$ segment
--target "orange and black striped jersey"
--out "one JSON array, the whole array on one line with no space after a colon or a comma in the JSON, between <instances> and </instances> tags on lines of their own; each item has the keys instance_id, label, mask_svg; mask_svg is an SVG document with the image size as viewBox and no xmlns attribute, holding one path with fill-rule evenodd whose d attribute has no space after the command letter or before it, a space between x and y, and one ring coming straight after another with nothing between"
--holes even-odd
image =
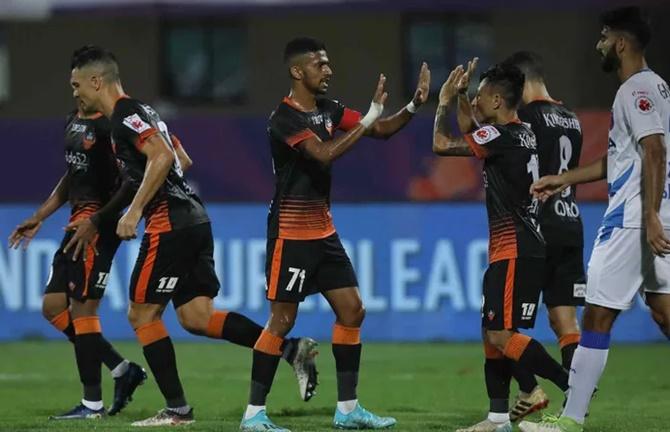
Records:
<instances>
[{"instance_id":1,"label":"orange and black striped jersey","mask_svg":"<svg viewBox=\"0 0 670 432\"><path fill-rule=\"evenodd\" d=\"M65 160L67 167L68 200L71 207L71 221L84 217L88 217L108 201L118 184L118 171L111 145L110 136L110 122L101 114L84 118L75 110L68 115L65 131Z\"/></svg>"},{"instance_id":2,"label":"orange and black striped jersey","mask_svg":"<svg viewBox=\"0 0 670 432\"><path fill-rule=\"evenodd\" d=\"M319 239L327 237L335 232L330 209L331 166L322 164L306 155L300 145L303 140L315 137L322 141L332 140L336 129L346 131L356 126L362 116L358 112L347 108L339 102L327 99L318 99L314 111L305 112L288 98L284 99L270 117L268 127L268 132L276 181L275 191L268 218L268 238L279 238L297 240Z\"/></svg>"},{"instance_id":3,"label":"orange and black striped jersey","mask_svg":"<svg viewBox=\"0 0 670 432\"><path fill-rule=\"evenodd\" d=\"M538 202L531 197L529 190L533 181L538 178L538 159L535 135L527 125L518 122L502 125L486 125L464 136L475 156L484 160L483 176L486 193L486 203L489 227L489 262L493 262L521 257L545 257L545 244L537 222Z\"/></svg>"},{"instance_id":4,"label":"orange and black striped jersey","mask_svg":"<svg viewBox=\"0 0 670 432\"><path fill-rule=\"evenodd\" d=\"M120 168L123 182L129 182L135 189L139 188L144 176L147 158L140 150L148 138L156 134L161 134L173 151L175 146L166 125L153 108L134 99L123 97L116 102L111 119L112 143ZM145 232L150 234L166 232L210 221L203 204L184 178L178 159L175 154L175 160L163 184L144 209Z\"/></svg>"},{"instance_id":5,"label":"orange and black striped jersey","mask_svg":"<svg viewBox=\"0 0 670 432\"><path fill-rule=\"evenodd\" d=\"M578 166L582 145L582 135L581 126L576 114L559 102L551 100L537 100L528 104L519 110L519 116L522 121L529 123L537 138L540 176L551 175L556 175ZM579 209L576 202L576 186L570 186L561 193L552 196L541 205L539 219L542 233L548 245L557 244L583 247L583 229Z\"/></svg>"}]
</instances>

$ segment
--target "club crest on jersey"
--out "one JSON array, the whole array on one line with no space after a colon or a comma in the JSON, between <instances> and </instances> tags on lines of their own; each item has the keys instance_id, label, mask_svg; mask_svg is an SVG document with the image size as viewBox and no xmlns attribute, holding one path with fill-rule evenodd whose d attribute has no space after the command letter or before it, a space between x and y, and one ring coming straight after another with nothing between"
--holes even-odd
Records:
<instances>
[{"instance_id":1,"label":"club crest on jersey","mask_svg":"<svg viewBox=\"0 0 670 432\"><path fill-rule=\"evenodd\" d=\"M477 144L482 145L492 141L500 136L500 132L496 128L492 126L485 126L475 131L472 135L474 140Z\"/></svg>"},{"instance_id":2,"label":"club crest on jersey","mask_svg":"<svg viewBox=\"0 0 670 432\"><path fill-rule=\"evenodd\" d=\"M123 119L123 124L125 125L134 131L139 134L150 129L151 129L151 125L150 125L141 119L138 114L133 114L128 116Z\"/></svg>"},{"instance_id":3,"label":"club crest on jersey","mask_svg":"<svg viewBox=\"0 0 670 432\"><path fill-rule=\"evenodd\" d=\"M635 106L638 111L643 114L648 114L654 111L654 106L652 101L646 95L641 95L636 98L635 102Z\"/></svg>"},{"instance_id":4,"label":"club crest on jersey","mask_svg":"<svg viewBox=\"0 0 670 432\"><path fill-rule=\"evenodd\" d=\"M89 150L95 143L96 139L95 132L92 130L86 130L85 134L84 135L83 142L82 142L84 150Z\"/></svg>"}]
</instances>

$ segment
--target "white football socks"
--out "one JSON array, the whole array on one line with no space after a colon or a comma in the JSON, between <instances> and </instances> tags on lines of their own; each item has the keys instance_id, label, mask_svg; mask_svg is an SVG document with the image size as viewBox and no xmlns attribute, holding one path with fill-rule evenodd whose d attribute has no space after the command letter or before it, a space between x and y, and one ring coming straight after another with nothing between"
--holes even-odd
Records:
<instances>
[{"instance_id":1,"label":"white football socks","mask_svg":"<svg viewBox=\"0 0 670 432\"><path fill-rule=\"evenodd\" d=\"M123 360L122 362L113 369L111 370L111 374L113 378L118 378L125 374L129 367L129 361L127 360Z\"/></svg>"},{"instance_id":2,"label":"white football socks","mask_svg":"<svg viewBox=\"0 0 670 432\"><path fill-rule=\"evenodd\" d=\"M353 399L355 400L342 401L338 401L337 404L337 408L341 413L346 415L354 411L358 403L358 399Z\"/></svg>"},{"instance_id":3,"label":"white football socks","mask_svg":"<svg viewBox=\"0 0 670 432\"><path fill-rule=\"evenodd\" d=\"M568 399L562 415L573 419L578 422L583 424L594 391L605 368L609 351L609 334L584 331L579 345L575 352L570 369Z\"/></svg>"},{"instance_id":4,"label":"white football socks","mask_svg":"<svg viewBox=\"0 0 670 432\"><path fill-rule=\"evenodd\" d=\"M510 421L509 413L499 413L489 412L488 415L488 420L494 423L498 424L502 424L506 423Z\"/></svg>"},{"instance_id":5,"label":"white football socks","mask_svg":"<svg viewBox=\"0 0 670 432\"><path fill-rule=\"evenodd\" d=\"M259 412L267 409L265 405L262 406L248 405L247 406L244 416L244 419L247 420L253 417Z\"/></svg>"},{"instance_id":6,"label":"white football socks","mask_svg":"<svg viewBox=\"0 0 670 432\"><path fill-rule=\"evenodd\" d=\"M82 399L81 403L86 407L92 410L98 411L103 408L103 403L100 399L100 401L90 401L83 399Z\"/></svg>"}]
</instances>

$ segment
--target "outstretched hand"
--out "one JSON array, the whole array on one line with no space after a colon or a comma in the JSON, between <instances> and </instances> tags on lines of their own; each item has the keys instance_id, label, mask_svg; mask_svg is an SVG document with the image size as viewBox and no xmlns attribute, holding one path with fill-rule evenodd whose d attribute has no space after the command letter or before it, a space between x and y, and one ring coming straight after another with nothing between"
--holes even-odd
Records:
<instances>
[{"instance_id":1,"label":"outstretched hand","mask_svg":"<svg viewBox=\"0 0 670 432\"><path fill-rule=\"evenodd\" d=\"M428 99L430 86L431 74L430 70L427 63L423 62L420 70L419 77L416 90L412 101L416 107L423 105Z\"/></svg>"},{"instance_id":2,"label":"outstretched hand","mask_svg":"<svg viewBox=\"0 0 670 432\"><path fill-rule=\"evenodd\" d=\"M36 218L32 217L27 219L18 225L9 236L9 247L13 249L18 249L22 242L23 244L23 249L26 249L33 238L41 228L42 222Z\"/></svg>"},{"instance_id":3,"label":"outstretched hand","mask_svg":"<svg viewBox=\"0 0 670 432\"><path fill-rule=\"evenodd\" d=\"M469 87L471 78L475 71L479 60L476 56L472 60L468 61L467 67L464 73L461 75L459 80L456 85L458 93L462 93L467 92Z\"/></svg>"},{"instance_id":4,"label":"outstretched hand","mask_svg":"<svg viewBox=\"0 0 670 432\"><path fill-rule=\"evenodd\" d=\"M569 185L560 175L550 175L542 177L531 185L530 192L534 197L539 199L542 201L546 201L551 196L561 192L566 189Z\"/></svg>"},{"instance_id":5,"label":"outstretched hand","mask_svg":"<svg viewBox=\"0 0 670 432\"><path fill-rule=\"evenodd\" d=\"M388 97L388 93L384 89L386 78L384 74L380 74L380 76L375 91L372 102L384 105Z\"/></svg>"}]
</instances>

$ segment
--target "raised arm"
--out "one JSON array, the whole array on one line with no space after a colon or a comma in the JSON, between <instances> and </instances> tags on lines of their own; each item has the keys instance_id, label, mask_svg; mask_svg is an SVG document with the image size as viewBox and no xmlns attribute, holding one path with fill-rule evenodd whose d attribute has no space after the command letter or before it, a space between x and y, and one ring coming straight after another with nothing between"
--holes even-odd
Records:
<instances>
[{"instance_id":1,"label":"raised arm","mask_svg":"<svg viewBox=\"0 0 670 432\"><path fill-rule=\"evenodd\" d=\"M659 213L662 198L665 186L666 168L666 150L663 135L658 134L654 134L643 137L639 142L644 150L642 169L643 181L643 215L647 240L653 251L656 255L663 256L670 253L670 240L666 237Z\"/></svg>"},{"instance_id":2,"label":"raised arm","mask_svg":"<svg viewBox=\"0 0 670 432\"><path fill-rule=\"evenodd\" d=\"M60 179L48 198L44 201L31 217L28 218L18 225L9 236L9 247L16 249L23 243L23 249L27 248L32 239L40 229L42 222L68 201L68 176L67 171Z\"/></svg>"},{"instance_id":3,"label":"raised arm","mask_svg":"<svg viewBox=\"0 0 670 432\"><path fill-rule=\"evenodd\" d=\"M173 146L181 167L182 171L185 172L193 165L193 161L189 156L179 138L175 134L170 134L170 138L172 142Z\"/></svg>"},{"instance_id":4,"label":"raised arm","mask_svg":"<svg viewBox=\"0 0 670 432\"><path fill-rule=\"evenodd\" d=\"M430 71L426 62L424 62L421 67L416 90L413 98L408 105L404 107L399 111L391 116L379 119L373 125L365 134L375 138L387 139L404 127L412 118L417 111L419 107L423 105L428 99L430 84Z\"/></svg>"},{"instance_id":5,"label":"raised arm","mask_svg":"<svg viewBox=\"0 0 670 432\"><path fill-rule=\"evenodd\" d=\"M463 79L466 72L462 65L458 65L451 73L441 88L439 96L439 103L435 117L433 136L433 144L432 149L435 154L442 156L473 156L474 154L469 145L462 136L455 136L450 132L448 121L452 114L454 105L460 88L464 83Z\"/></svg>"},{"instance_id":6,"label":"raised arm","mask_svg":"<svg viewBox=\"0 0 670 432\"><path fill-rule=\"evenodd\" d=\"M175 156L169 145L160 133L155 133L146 139L140 150L147 158L144 175L143 179L127 211L119 221L117 228L117 235L122 239L126 240L136 237L136 229L145 207L163 184L175 160Z\"/></svg>"},{"instance_id":7,"label":"raised arm","mask_svg":"<svg viewBox=\"0 0 670 432\"><path fill-rule=\"evenodd\" d=\"M383 110L383 106L388 96L384 89L384 85L386 79L384 75L380 76L370 108L367 114L360 120L359 124L354 127L342 135L332 140L326 141L322 141L317 137L313 135L299 142L297 145L306 155L324 164L329 164L349 150L372 125L379 117Z\"/></svg>"},{"instance_id":8,"label":"raised arm","mask_svg":"<svg viewBox=\"0 0 670 432\"><path fill-rule=\"evenodd\" d=\"M469 61L465 72L457 82L458 100L457 122L460 130L463 135L471 132L479 126L474 116L471 102L468 96L468 91L471 78L475 71L478 63L478 58L476 57Z\"/></svg>"}]
</instances>

